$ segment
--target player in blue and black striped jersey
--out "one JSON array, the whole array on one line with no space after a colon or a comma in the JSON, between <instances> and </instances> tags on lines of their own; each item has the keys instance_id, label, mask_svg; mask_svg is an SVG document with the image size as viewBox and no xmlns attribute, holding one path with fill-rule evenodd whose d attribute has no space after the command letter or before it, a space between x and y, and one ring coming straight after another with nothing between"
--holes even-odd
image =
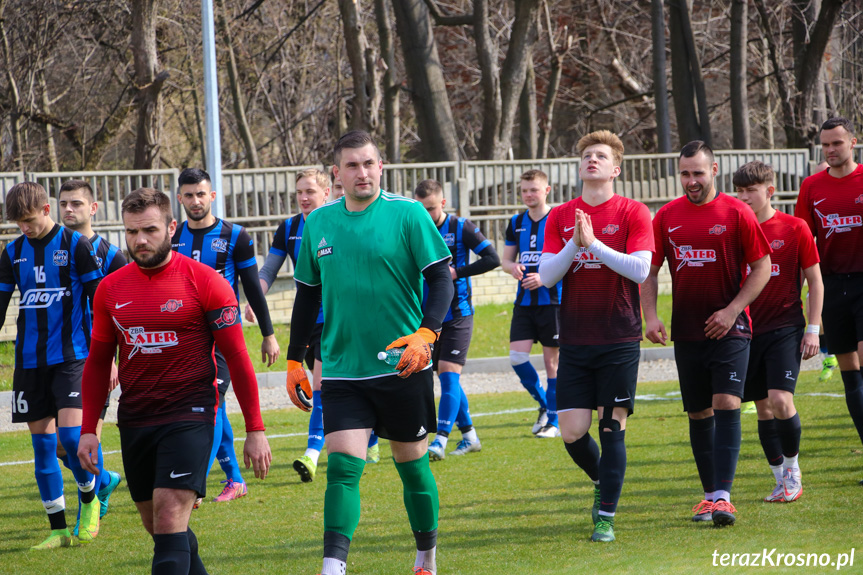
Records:
<instances>
[{"instance_id":1,"label":"player in blue and black striped jersey","mask_svg":"<svg viewBox=\"0 0 863 575\"><path fill-rule=\"evenodd\" d=\"M260 320L260 328L263 339L261 350L263 359L271 365L277 361L280 351L275 335L266 301L261 290L252 239L243 227L221 219L212 214L211 205L217 192L213 190L209 174L202 169L188 168L182 171L178 179L178 200L183 206L188 220L178 225L172 239L172 249L195 260L211 267L226 279L238 297L238 279L242 283L245 296ZM247 487L242 476L233 445L233 432L225 410L225 394L230 384L230 376L224 357L216 348L217 380L220 396L219 407L214 434L214 442L210 463L217 457L226 476L225 487L222 492L214 501L226 501L236 499L247 494Z\"/></svg>"},{"instance_id":2,"label":"player in blue and black striped jersey","mask_svg":"<svg viewBox=\"0 0 863 575\"><path fill-rule=\"evenodd\" d=\"M264 295L268 292L286 259L290 258L294 268L297 263L306 217L329 200L330 180L324 172L317 169L312 168L297 172L295 182L297 202L302 212L287 219L280 224L276 231L265 263L260 272L260 281ZM306 451L303 455L294 460L293 467L303 482L313 482L316 473L317 463L324 444L323 411L321 401L321 335L323 330L324 312L319 309L315 328L311 337L305 359L312 372L312 402ZM377 463L380 459L377 435L372 431L367 448L367 462ZM254 313L246 305L246 318L250 321L255 321ZM341 181L335 182L341 189Z\"/></svg>"},{"instance_id":3,"label":"player in blue and black striped jersey","mask_svg":"<svg viewBox=\"0 0 863 575\"><path fill-rule=\"evenodd\" d=\"M92 230L91 221L99 208L90 184L83 180L72 179L62 183L59 192L59 210L63 225L88 238L93 248L97 261L104 277L126 265L126 259L121 250ZM108 510L110 497L121 481L121 475L115 471L105 470L97 477L97 496L101 504L100 517L104 517ZM102 424L110 403L110 394L98 422L96 435L101 440ZM66 467L71 469L65 449L58 443L57 454ZM111 390L118 386L117 368L116 364L112 367ZM86 333L90 333L92 326L88 323ZM78 536L78 524L72 534ZM89 307L91 303L84 301L81 305Z\"/></svg>"},{"instance_id":4,"label":"player in blue and black striped jersey","mask_svg":"<svg viewBox=\"0 0 863 575\"><path fill-rule=\"evenodd\" d=\"M455 290L450 308L443 322L441 334L433 349L434 369L438 372L442 392L438 410L437 435L428 448L430 460L442 460L445 456L445 450L452 427L456 424L462 434L462 439L449 455L461 455L482 450L470 416L467 397L460 384L460 375L466 360L473 328L472 287L470 277L490 271L500 264L500 259L493 245L483 235L478 227L469 220L444 213L446 202L441 184L435 180L425 180L419 183L414 193L414 198L421 202L430 214L452 255L450 270ZM474 252L480 258L470 264L470 252Z\"/></svg>"},{"instance_id":5,"label":"player in blue and black striped jersey","mask_svg":"<svg viewBox=\"0 0 863 575\"><path fill-rule=\"evenodd\" d=\"M75 231L60 226L50 217L50 206L45 189L37 183L23 182L12 187L6 198L7 218L17 224L23 235L7 245L0 255L0 318L4 318L15 287L20 291L13 387L13 422L26 422L30 431L34 454L36 483L52 529L49 537L33 549L46 549L72 546L75 542L66 524L62 473L56 455L58 437L68 453L76 455L82 419L81 376L89 348L89 334L83 327L89 324L90 311L85 302L94 295L102 275L88 239ZM69 462L79 488L81 500L79 542L89 542L99 533L99 508L95 476L83 469L77 457L69 457Z\"/></svg>"},{"instance_id":6,"label":"player in blue and black striped jersey","mask_svg":"<svg viewBox=\"0 0 863 575\"><path fill-rule=\"evenodd\" d=\"M520 176L521 199L529 209L512 217L506 231L502 268L519 282L510 330L510 355L511 363L523 386L539 404L539 415L531 431L538 437L556 437L560 435L556 407L556 388L559 351L559 309L563 282L559 282L551 288L544 287L540 282L538 268L545 235L545 225L551 208L547 204L547 197L550 191L547 174L539 170L528 170ZM529 360L530 349L536 341L542 345L547 378L547 388L543 390L538 373Z\"/></svg>"}]
</instances>

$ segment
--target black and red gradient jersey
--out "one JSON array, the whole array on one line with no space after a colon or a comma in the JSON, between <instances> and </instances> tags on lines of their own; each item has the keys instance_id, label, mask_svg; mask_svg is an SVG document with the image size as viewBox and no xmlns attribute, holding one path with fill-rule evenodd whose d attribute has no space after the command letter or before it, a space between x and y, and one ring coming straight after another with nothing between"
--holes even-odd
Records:
<instances>
[{"instance_id":1,"label":"black and red gradient jersey","mask_svg":"<svg viewBox=\"0 0 863 575\"><path fill-rule=\"evenodd\" d=\"M584 248L580 248L564 279L560 311L560 343L568 345L601 345L642 340L639 285L606 267L600 259ZM591 206L580 197L552 209L546 222L543 253L557 254L571 238L575 227L575 209L579 208L590 216L595 237L615 251L629 254L639 251L654 251L649 210L643 203L614 194L611 199L597 206Z\"/></svg>"},{"instance_id":2,"label":"black and red gradient jersey","mask_svg":"<svg viewBox=\"0 0 863 575\"><path fill-rule=\"evenodd\" d=\"M817 240L817 246L821 261L821 270L823 275L858 273L863 272L863 164L858 164L857 168L850 174L842 178L836 178L830 175L827 169L805 179L802 183L795 210L795 216L804 220Z\"/></svg>"},{"instance_id":3,"label":"black and red gradient jersey","mask_svg":"<svg viewBox=\"0 0 863 575\"><path fill-rule=\"evenodd\" d=\"M233 337L242 339L238 303L230 286L215 270L174 252L169 263L156 269L142 269L135 262L111 274L107 283L103 281L94 298L94 320L92 339L101 353L104 346L119 347L119 379L122 392L119 403L118 424L124 427L142 427L180 421L214 422L218 401L214 352L215 331L235 330ZM242 354L232 353L234 360L245 358L244 374L234 368L226 351L238 397L252 385L254 390L254 410L260 423L256 383L250 361L242 342ZM84 375L85 420L88 413L88 390L96 396L106 383L93 376L92 365L87 364ZM237 381L236 375L246 375ZM253 381L247 382L249 372Z\"/></svg>"},{"instance_id":4,"label":"black and red gradient jersey","mask_svg":"<svg viewBox=\"0 0 863 575\"><path fill-rule=\"evenodd\" d=\"M777 211L772 217L760 225L771 247L771 276L767 285L755 300L749 305L753 328L753 335L759 335L785 327L804 327L806 323L801 300L803 280L802 270L818 264L819 258L814 239L805 222L799 218Z\"/></svg>"},{"instance_id":5,"label":"black and red gradient jersey","mask_svg":"<svg viewBox=\"0 0 863 575\"><path fill-rule=\"evenodd\" d=\"M674 200L659 209L653 221L656 248L652 264L660 267L667 257L672 280L672 316L671 339L678 341L706 341L705 328L706 322L713 313L728 306L739 292L743 281L746 265L770 254L770 247L751 208L739 200L719 192L712 201L703 205L694 205L685 195ZM751 337L752 329L748 313L745 309L725 336Z\"/></svg>"}]
</instances>

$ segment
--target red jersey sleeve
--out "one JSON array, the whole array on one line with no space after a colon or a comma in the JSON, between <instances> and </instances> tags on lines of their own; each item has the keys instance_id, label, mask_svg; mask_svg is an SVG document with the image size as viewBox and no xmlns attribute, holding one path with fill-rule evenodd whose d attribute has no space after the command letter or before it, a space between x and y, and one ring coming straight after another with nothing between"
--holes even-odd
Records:
<instances>
[{"instance_id":1,"label":"red jersey sleeve","mask_svg":"<svg viewBox=\"0 0 863 575\"><path fill-rule=\"evenodd\" d=\"M804 222L800 222L796 229L798 240L798 260L802 269L807 269L819 263L820 259L815 242L814 237Z\"/></svg>"},{"instance_id":2,"label":"red jersey sleeve","mask_svg":"<svg viewBox=\"0 0 863 575\"><path fill-rule=\"evenodd\" d=\"M744 254L745 263L752 263L771 253L772 251L760 225L753 211L747 207L739 210L740 218L740 231Z\"/></svg>"},{"instance_id":3,"label":"red jersey sleeve","mask_svg":"<svg viewBox=\"0 0 863 575\"><path fill-rule=\"evenodd\" d=\"M655 252L655 244L654 231L651 223L650 212L646 205L640 202L633 202L633 207L628 223L628 232L626 247L627 254L631 254L637 251L648 251Z\"/></svg>"},{"instance_id":4,"label":"red jersey sleeve","mask_svg":"<svg viewBox=\"0 0 863 575\"><path fill-rule=\"evenodd\" d=\"M95 339L104 342L116 342L115 327L111 319L111 316L106 306L107 288L110 282L102 280L96 290L92 306L93 324L91 335L91 339Z\"/></svg>"},{"instance_id":5,"label":"red jersey sleeve","mask_svg":"<svg viewBox=\"0 0 863 575\"><path fill-rule=\"evenodd\" d=\"M654 250L651 264L657 266L662 266L665 259L665 255L662 234L662 219L663 209L660 209L655 216L652 223L654 243Z\"/></svg>"},{"instance_id":6,"label":"red jersey sleeve","mask_svg":"<svg viewBox=\"0 0 863 575\"><path fill-rule=\"evenodd\" d=\"M563 248L565 243L562 239L559 232L559 215L560 211L559 207L555 207L549 212L545 227L545 235L543 247L543 253L548 253L555 254L560 252Z\"/></svg>"},{"instance_id":7,"label":"red jersey sleeve","mask_svg":"<svg viewBox=\"0 0 863 575\"><path fill-rule=\"evenodd\" d=\"M801 183L801 187L795 207L794 215L804 221L812 234L816 234L816 226L809 205L809 185L811 176Z\"/></svg>"}]
</instances>

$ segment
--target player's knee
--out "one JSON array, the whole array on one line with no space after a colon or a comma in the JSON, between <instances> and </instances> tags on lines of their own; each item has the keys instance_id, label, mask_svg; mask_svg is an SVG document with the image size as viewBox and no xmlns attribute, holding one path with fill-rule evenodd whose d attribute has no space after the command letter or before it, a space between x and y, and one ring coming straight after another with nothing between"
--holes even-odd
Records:
<instances>
[{"instance_id":1,"label":"player's knee","mask_svg":"<svg viewBox=\"0 0 863 575\"><path fill-rule=\"evenodd\" d=\"M518 351L510 350L510 355L511 365L515 366L523 364L529 361L530 357L529 352L522 352Z\"/></svg>"},{"instance_id":2,"label":"player's knee","mask_svg":"<svg viewBox=\"0 0 863 575\"><path fill-rule=\"evenodd\" d=\"M612 417L613 407L605 407L603 418L599 420L599 428L600 432L615 432L621 430L621 423Z\"/></svg>"}]
</instances>

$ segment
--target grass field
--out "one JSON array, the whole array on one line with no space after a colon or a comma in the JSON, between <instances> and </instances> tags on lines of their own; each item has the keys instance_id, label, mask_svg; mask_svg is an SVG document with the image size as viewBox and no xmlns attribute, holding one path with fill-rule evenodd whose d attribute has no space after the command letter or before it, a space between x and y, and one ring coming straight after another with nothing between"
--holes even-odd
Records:
<instances>
[{"instance_id":1,"label":"grass field","mask_svg":"<svg viewBox=\"0 0 863 575\"><path fill-rule=\"evenodd\" d=\"M856 484L863 476L863 453L843 400L841 380L819 383L814 372L801 375L797 401L803 424L801 463L805 490L801 500L791 504L767 504L760 501L774 485L758 441L755 415L743 416L744 441L734 489L738 524L722 530L690 522L690 509L700 498L700 488L688 441L688 427L674 382L640 384L636 414L629 420L627 477L616 521L616 543L590 544L592 485L568 457L560 440L539 440L528 432L536 414L526 392L471 396L472 410L483 446L482 452L433 464L441 499L438 564L440 575L622 573L703 573L712 569L723 553L759 553L776 548L776 553L830 554L830 562L860 544L859 503L863 488ZM274 459L269 478L260 483L249 474L250 496L227 504L206 503L193 514L192 525L198 535L205 564L211 574L315 574L320 568L326 457L322 457L316 482L302 485L290 464L304 449L308 417L294 409L265 413ZM22 575L74 573L148 573L153 541L145 534L123 483L113 498L99 538L89 546L36 553L27 549L47 536L47 522L34 484L32 464L4 465L0 488L0 573ZM401 498L401 486L384 440L381 464L367 465L362 484L362 519L353 541L348 572L353 575L408 574L413 563L413 544ZM0 434L0 459L3 463L33 458L27 433ZM765 568L764 573L833 573L837 567L783 567ZM103 440L107 451L118 449L117 428L107 426ZM70 521L76 509L71 474L65 472ZM217 467L209 477L208 496L219 494L221 474ZM121 470L120 454L106 455L108 468ZM753 567L726 567L721 573L759 572ZM860 572L861 550L856 548L854 565L842 572ZM235 430L242 430L240 415L231 415Z\"/></svg>"},{"instance_id":2,"label":"grass field","mask_svg":"<svg viewBox=\"0 0 863 575\"><path fill-rule=\"evenodd\" d=\"M512 313L512 304L490 304L477 307L469 357L478 358L508 356L509 350L509 330ZM258 326L254 325L244 327L245 338L256 372L285 370L284 352L287 348L290 335L290 326L282 324L274 325L277 339L283 350L282 356L277 363L269 367L261 361L260 348L262 340ZM8 391L12 389L12 379L14 364L14 344L10 342L0 342L0 391ZM659 315L670 329L671 303L671 296L660 296L658 302ZM538 344L534 346L533 353L542 353L541 348ZM656 346L645 339L642 346Z\"/></svg>"}]
</instances>

